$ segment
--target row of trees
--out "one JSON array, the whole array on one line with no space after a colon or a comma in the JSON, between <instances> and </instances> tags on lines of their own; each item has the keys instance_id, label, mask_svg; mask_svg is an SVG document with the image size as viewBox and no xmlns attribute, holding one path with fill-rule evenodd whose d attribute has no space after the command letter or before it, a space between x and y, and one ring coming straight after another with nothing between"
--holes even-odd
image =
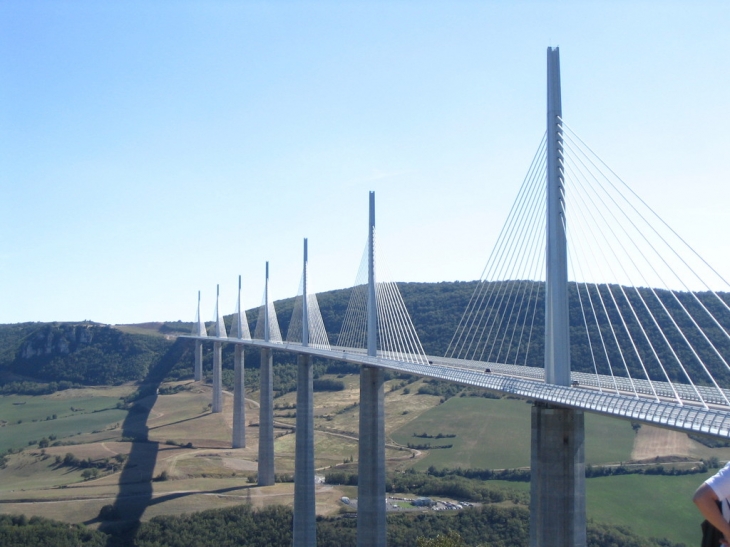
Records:
<instances>
[{"instance_id":1,"label":"row of trees","mask_svg":"<svg viewBox=\"0 0 730 547\"><path fill-rule=\"evenodd\" d=\"M174 343L161 336L130 334L109 326L90 323L32 323L20 325L0 325L0 345L5 344L0 352L0 368L37 379L40 383L26 382L12 382L0 387L2 391L36 395L69 388L76 384L110 385L143 379L153 365L161 360Z\"/></svg>"},{"instance_id":2,"label":"row of trees","mask_svg":"<svg viewBox=\"0 0 730 547\"><path fill-rule=\"evenodd\" d=\"M508 490L492 486L481 481L452 474L452 475L437 476L410 470L405 473L392 473L387 476L386 491L413 494L419 496L438 496L461 500L488 503L496 503L508 501L518 504L528 504L528 494L514 490ZM340 471L333 471L325 474L325 482L329 484L352 485L357 485L357 474Z\"/></svg>"},{"instance_id":3,"label":"row of trees","mask_svg":"<svg viewBox=\"0 0 730 547\"><path fill-rule=\"evenodd\" d=\"M139 525L135 532L118 528L114 535L91 530L81 525L70 525L36 517L0 515L0 545L7 547L206 547L232 547L241 545L244 540L247 547L289 547L292 542L292 513L290 507L274 506L259 510L244 505L232 508L213 510L178 516L157 517ZM529 512L524 506L486 506L481 508L463 510L451 515L432 513L396 514L388 516L387 539L389 547L461 547L483 545L494 547L526 547L529 543ZM643 539L625 528L588 524L588 547L679 547L666 541ZM355 547L356 520L349 518L318 518L317 523L317 543L319 547Z\"/></svg>"}]
</instances>

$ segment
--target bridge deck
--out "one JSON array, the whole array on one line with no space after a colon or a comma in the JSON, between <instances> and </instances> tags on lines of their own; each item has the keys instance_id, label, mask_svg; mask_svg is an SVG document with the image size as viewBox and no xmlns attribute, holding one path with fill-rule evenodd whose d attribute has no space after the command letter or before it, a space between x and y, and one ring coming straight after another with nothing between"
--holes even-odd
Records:
<instances>
[{"instance_id":1,"label":"bridge deck","mask_svg":"<svg viewBox=\"0 0 730 547\"><path fill-rule=\"evenodd\" d=\"M673 384L684 401L681 405L675 398L669 383L652 382L660 400L655 399L648 381L630 379L573 372L571 377L578 382L577 386L566 387L543 383L544 372L541 368L434 357L429 357L429 363L412 362L379 356L367 356L364 350L334 347L330 349L307 347L297 343L278 343L230 338L180 336L184 338L215 342L224 342L310 355L322 358L383 368L409 374L492 390L528 399L550 403L687 432L701 433L730 439L730 409L726 406L722 408L705 408L697 402L699 398L691 386ZM710 388L698 388L707 402L715 404L726 404L719 392Z\"/></svg>"}]
</instances>

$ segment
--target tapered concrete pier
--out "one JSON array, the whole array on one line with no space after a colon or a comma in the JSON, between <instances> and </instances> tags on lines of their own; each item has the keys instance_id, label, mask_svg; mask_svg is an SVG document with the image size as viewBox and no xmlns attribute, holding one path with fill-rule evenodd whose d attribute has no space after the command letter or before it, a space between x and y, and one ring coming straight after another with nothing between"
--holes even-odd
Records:
<instances>
[{"instance_id":1,"label":"tapered concrete pier","mask_svg":"<svg viewBox=\"0 0 730 547\"><path fill-rule=\"evenodd\" d=\"M385 466L384 399L384 374L382 369L376 367L362 366L360 374L359 455L358 464L358 504L357 547L386 547ZM369 201L368 276L367 317L367 355L377 356L378 324L376 297L375 258L375 207L374 192L370 192Z\"/></svg>"},{"instance_id":2,"label":"tapered concrete pier","mask_svg":"<svg viewBox=\"0 0 730 547\"><path fill-rule=\"evenodd\" d=\"M585 480L584 415L582 411L539 403L532 406L531 453L531 480L530 547L577 547L586 545Z\"/></svg>"},{"instance_id":3,"label":"tapered concrete pier","mask_svg":"<svg viewBox=\"0 0 730 547\"><path fill-rule=\"evenodd\" d=\"M222 390L222 342L214 342L213 353L213 370L212 385L213 389L212 404L212 413L221 413L223 409Z\"/></svg>"},{"instance_id":4,"label":"tapered concrete pier","mask_svg":"<svg viewBox=\"0 0 730 547\"><path fill-rule=\"evenodd\" d=\"M246 448L245 416L245 394L244 361L244 348L242 344L236 344L234 352L234 385L233 418L232 448Z\"/></svg>"},{"instance_id":5,"label":"tapered concrete pier","mask_svg":"<svg viewBox=\"0 0 730 547\"><path fill-rule=\"evenodd\" d=\"M384 397L383 379L385 374L381 368L362 366L360 377L360 411L358 477L358 508L357 547L384 547L386 543L385 470Z\"/></svg>"},{"instance_id":6,"label":"tapered concrete pier","mask_svg":"<svg viewBox=\"0 0 730 547\"><path fill-rule=\"evenodd\" d=\"M293 547L316 547L316 520L314 462L313 396L313 378L311 357L307 355L298 355L298 370L296 424L295 488L293 523Z\"/></svg>"},{"instance_id":7,"label":"tapered concrete pier","mask_svg":"<svg viewBox=\"0 0 730 547\"><path fill-rule=\"evenodd\" d=\"M194 381L198 382L202 381L202 354L203 346L201 340L195 340L194 355Z\"/></svg>"},{"instance_id":8,"label":"tapered concrete pier","mask_svg":"<svg viewBox=\"0 0 730 547\"><path fill-rule=\"evenodd\" d=\"M271 350L267 348L261 348L260 378L260 406L259 429L258 476L258 486L264 486L274 485L275 480L274 453L273 412L273 362Z\"/></svg>"},{"instance_id":9,"label":"tapered concrete pier","mask_svg":"<svg viewBox=\"0 0 730 547\"><path fill-rule=\"evenodd\" d=\"M316 547L316 516L314 470L313 374L311 356L303 354L298 356L295 456L295 489L293 523L293 547ZM305 237L304 242L302 283L302 347L309 347L309 320L307 271L308 261L308 245Z\"/></svg>"}]
</instances>

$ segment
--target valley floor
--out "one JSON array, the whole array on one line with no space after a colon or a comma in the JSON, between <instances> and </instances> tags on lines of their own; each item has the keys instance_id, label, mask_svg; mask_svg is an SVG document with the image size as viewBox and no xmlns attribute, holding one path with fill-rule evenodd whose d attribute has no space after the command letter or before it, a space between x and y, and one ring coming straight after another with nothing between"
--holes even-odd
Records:
<instances>
[{"instance_id":1,"label":"valley floor","mask_svg":"<svg viewBox=\"0 0 730 547\"><path fill-rule=\"evenodd\" d=\"M179 392L142 398L131 411L117 408L117 401L134 390L132 386L70 390L46 396L0 396L0 413L4 421L0 430L0 450L26 446L22 452L10 455L0 473L0 513L34 515L99 527L101 509L112 504L127 517L145 521L158 515L179 514L246 503L256 506L293 504L293 484L286 481L264 489L254 485L258 444L258 393L248 394L246 414L247 448L231 450L232 396L226 393L223 414L210 413L211 387L187 381L163 385ZM443 402L440 396L417 394L422 380L406 385L394 379L386 385L387 458L389 471L450 467L502 469L529 466L529 406L521 400L455 396ZM690 501L691 493L707 475L689 475L681 477L627 476L588 480L588 515L603 522L632 526L638 532L643 526L674 541L691 543L700 519ZM586 451L588 464L599 465L672 457L685 467L702 458L730 459L730 448L709 449L680 433L643 426L635 432L629 423L589 414L586 420ZM338 378L346 384L345 390L315 394L315 452L318 475L334 468L353 471L357 469L358 377L350 375ZM277 473L290 476L294 467L295 392L275 399ZM320 484L317 488L317 514L330 516L347 510L340 498L357 496L355 487ZM657 491L666 491L666 499L658 499L649 512L631 511L627 499ZM527 483L504 483L503 487L529 491ZM43 439L50 441L42 449L37 443ZM92 467L99 467L96 477L89 474ZM67 465L69 453L77 464Z\"/></svg>"}]
</instances>

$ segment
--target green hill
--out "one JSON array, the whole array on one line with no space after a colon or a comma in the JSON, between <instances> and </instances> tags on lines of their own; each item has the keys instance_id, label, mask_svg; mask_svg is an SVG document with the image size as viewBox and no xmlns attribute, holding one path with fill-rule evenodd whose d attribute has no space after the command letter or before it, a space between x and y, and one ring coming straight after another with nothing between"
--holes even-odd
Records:
<instances>
[{"instance_id":1,"label":"green hill","mask_svg":"<svg viewBox=\"0 0 730 547\"><path fill-rule=\"evenodd\" d=\"M5 383L21 384L25 380L56 384L60 387L68 387L73 384L102 385L114 385L130 381L138 381L145 377L153 366L161 360L174 344L174 340L159 335L145 334L130 334L107 325L84 322L80 323L30 323L0 326L0 372L4 373Z\"/></svg>"},{"instance_id":2,"label":"green hill","mask_svg":"<svg viewBox=\"0 0 730 547\"><path fill-rule=\"evenodd\" d=\"M85 322L81 323L26 323L0 326L0 381L10 373L44 382L71 382L83 384L111 384L140 380L170 350L177 335L190 332L192 324L183 322L149 323L114 327ZM714 351L679 313L682 307L693 313L723 357L730 362L730 341L723 330L730 330L730 312L708 293L696 293L697 298L718 317L722 330L703 314L693 294L683 292L654 291L682 329L682 334L671 325L672 319L660 310L660 304L648 298L651 289L639 289L675 347L677 354L691 375L702 383L702 366L682 337L687 338L715 377L722 383L730 382L730 372ZM472 282L398 283L399 288L426 353L433 355L444 355L477 284ZM604 340L617 340L622 349L623 360L615 343L607 343L607 352L617 375L624 374L623 359L634 377L644 377L636 352L640 355L653 378L663 379L659 365L628 305L619 286L604 286L590 288L595 301L599 289L605 301L617 303L604 311L616 324L620 323L619 312L625 319L626 327L612 332L607 326L601 329ZM586 335L580 300L587 301L588 293L581 287L581 298L575 285L570 286L571 360L574 371L593 372L591 349ZM529 352L515 357L517 347L511 352L509 361L542 367L543 357L543 284L530 281L498 282L506 289L511 289L505 284L535 284L532 292L536 310ZM318 294L319 305L331 344L336 345L352 289L342 289ZM647 333L674 381L685 381L684 375L656 328L646 328ZM275 302L281 333L286 336L294 304L294 297ZM179 378L192 375L192 354L186 350L174 369L174 376ZM635 291L627 288L626 293L640 320L647 325L650 320ZM233 370L233 346L225 345L223 367ZM258 352L247 351L246 367L250 369L258 369ZM500 301L487 310L505 315L510 312L508 305ZM251 331L255 332L258 309L250 309L247 313ZM599 372L608 373L602 351L593 351L598 359ZM294 365L293 356L276 354L277 363ZM595 327L591 327L592 339L598 335ZM233 316L226 316L226 323L229 328ZM730 295L723 293L721 297L730 302ZM634 351L628 332L636 342ZM207 347L206 362L212 359Z\"/></svg>"}]
</instances>

